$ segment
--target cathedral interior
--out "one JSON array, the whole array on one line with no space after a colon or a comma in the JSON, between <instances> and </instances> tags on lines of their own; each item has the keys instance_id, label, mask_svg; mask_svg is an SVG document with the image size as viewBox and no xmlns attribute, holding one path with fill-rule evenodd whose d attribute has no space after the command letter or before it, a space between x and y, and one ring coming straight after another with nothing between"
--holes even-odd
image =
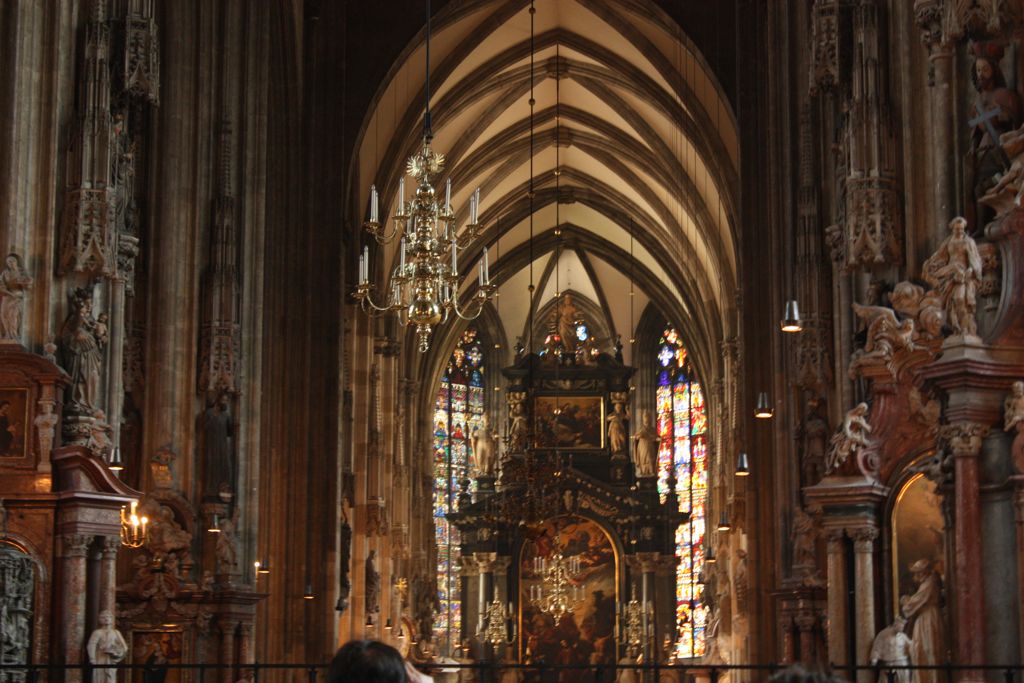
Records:
<instances>
[{"instance_id":1,"label":"cathedral interior","mask_svg":"<svg viewBox=\"0 0 1024 683\"><path fill-rule=\"evenodd\" d=\"M155 683L307 681L350 639L384 640L437 681L760 681L787 664L829 669L846 681L1022 681L1024 668L1024 0L0 0L0 450L0 679Z\"/></svg>"}]
</instances>

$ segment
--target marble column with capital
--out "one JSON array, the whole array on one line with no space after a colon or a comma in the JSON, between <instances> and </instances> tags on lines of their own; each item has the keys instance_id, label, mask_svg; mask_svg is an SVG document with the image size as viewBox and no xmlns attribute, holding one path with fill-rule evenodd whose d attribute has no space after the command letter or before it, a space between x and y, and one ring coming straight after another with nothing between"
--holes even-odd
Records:
<instances>
[{"instance_id":1,"label":"marble column with capital","mask_svg":"<svg viewBox=\"0 0 1024 683\"><path fill-rule=\"evenodd\" d=\"M806 609L802 609L795 614L793 621L794 621L797 627L799 635L799 645L800 661L806 664L813 664L817 663L818 657L817 649L815 646L815 638L814 629L817 623L817 615L814 610Z\"/></svg>"},{"instance_id":2,"label":"marble column with capital","mask_svg":"<svg viewBox=\"0 0 1024 683\"><path fill-rule=\"evenodd\" d=\"M116 589L117 553L120 546L120 537L103 537L102 542L101 569L100 576L100 590L99 611L109 611L115 614L116 598Z\"/></svg>"},{"instance_id":3,"label":"marble column with capital","mask_svg":"<svg viewBox=\"0 0 1024 683\"><path fill-rule=\"evenodd\" d=\"M234 663L235 639L237 629L239 625L239 621L225 621L220 623L220 637L221 635L219 662L222 666L220 670L219 676L221 683L233 683L235 670L232 666Z\"/></svg>"},{"instance_id":4,"label":"marble column with capital","mask_svg":"<svg viewBox=\"0 0 1024 683\"><path fill-rule=\"evenodd\" d=\"M847 583L848 579L846 570L844 530L839 527L826 530L827 548L827 582L828 588L827 599L828 621L828 657L831 664L840 666L848 664L850 659L847 647Z\"/></svg>"},{"instance_id":5,"label":"marble column with capital","mask_svg":"<svg viewBox=\"0 0 1024 683\"><path fill-rule=\"evenodd\" d=\"M851 528L848 532L854 542L854 579L856 646L856 661L859 665L866 666L870 664L870 650L873 639L877 631L875 612L874 549L874 543L879 534L878 529L873 526ZM859 671L856 679L861 683L871 683L876 676L870 671Z\"/></svg>"},{"instance_id":6,"label":"marble column with capital","mask_svg":"<svg viewBox=\"0 0 1024 683\"><path fill-rule=\"evenodd\" d=\"M1018 557L1024 557L1024 476L1019 475L1012 477L1014 483L1014 514ZM1017 606L1019 617L1019 624L1024 625L1024 562L1018 561L1017 584ZM1024 627L1020 627L1018 633L1020 652L1024 653Z\"/></svg>"},{"instance_id":7,"label":"marble column with capital","mask_svg":"<svg viewBox=\"0 0 1024 683\"><path fill-rule=\"evenodd\" d=\"M61 618L55 622L61 624L63 631L59 636L63 649L63 664L79 664L85 661L84 643L85 635L87 580L87 555L93 537L82 534L69 533L60 535L60 565L62 598L61 607ZM65 683L79 683L81 679L81 670L68 670L65 674Z\"/></svg>"},{"instance_id":8,"label":"marble column with capital","mask_svg":"<svg viewBox=\"0 0 1024 683\"><path fill-rule=\"evenodd\" d=\"M956 511L954 525L955 571L956 576L955 609L957 628L956 650L953 654L954 660L964 664L980 662L984 652L985 606L982 561L982 533L980 503L979 460L983 440L989 430L988 426L977 422L959 421L942 428L942 435L954 459L954 486ZM959 680L974 680L969 671Z\"/></svg>"}]
</instances>

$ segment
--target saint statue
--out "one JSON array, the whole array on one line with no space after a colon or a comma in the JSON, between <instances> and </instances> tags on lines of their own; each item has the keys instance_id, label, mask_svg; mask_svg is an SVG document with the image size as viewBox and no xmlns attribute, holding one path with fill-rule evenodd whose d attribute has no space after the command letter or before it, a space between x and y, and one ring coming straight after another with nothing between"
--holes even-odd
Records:
<instances>
[{"instance_id":1,"label":"saint statue","mask_svg":"<svg viewBox=\"0 0 1024 683\"><path fill-rule=\"evenodd\" d=\"M99 627L92 632L87 643L87 651L90 663L94 665L113 665L123 660L127 652L127 645L122 635L114 626L114 616L109 610L104 610L98 615ZM116 683L117 677L116 668L94 668L92 676L92 683Z\"/></svg>"},{"instance_id":2,"label":"saint statue","mask_svg":"<svg viewBox=\"0 0 1024 683\"><path fill-rule=\"evenodd\" d=\"M928 559L921 559L911 565L910 570L918 586L914 594L901 600L901 608L904 616L913 622L910 653L911 659L915 665L928 666L938 666L946 661L946 642L941 603L941 580ZM916 683L938 683L939 677L937 671L921 669L916 672Z\"/></svg>"},{"instance_id":3,"label":"saint statue","mask_svg":"<svg viewBox=\"0 0 1024 683\"><path fill-rule=\"evenodd\" d=\"M949 222L950 234L942 243L936 252L926 260L923 266L923 275L926 281L933 286L942 298L947 323L955 335L976 336L977 326L975 318L977 289L982 276L982 260L974 239L965 233L966 219L957 216Z\"/></svg>"},{"instance_id":4,"label":"saint statue","mask_svg":"<svg viewBox=\"0 0 1024 683\"><path fill-rule=\"evenodd\" d=\"M234 493L235 458L233 446L234 436L234 424L230 409L230 395L226 392L222 392L213 403L209 405L202 415L202 424L204 468L203 491L204 499L222 500L229 503Z\"/></svg>"},{"instance_id":5,"label":"saint statue","mask_svg":"<svg viewBox=\"0 0 1024 683\"><path fill-rule=\"evenodd\" d=\"M380 590L381 592L380 574L376 565L376 551L371 549L366 559L365 566L365 610L368 615L377 614L380 612Z\"/></svg>"},{"instance_id":6,"label":"saint statue","mask_svg":"<svg viewBox=\"0 0 1024 683\"><path fill-rule=\"evenodd\" d=\"M629 412L625 410L623 402L615 402L612 413L606 419L608 426L608 435L609 443L612 453L615 454L624 452L627 440L627 435L626 422L629 418Z\"/></svg>"},{"instance_id":7,"label":"saint statue","mask_svg":"<svg viewBox=\"0 0 1024 683\"><path fill-rule=\"evenodd\" d=\"M867 403L862 402L849 411L844 418L841 428L832 436L826 463L826 473L835 473L858 449L873 446L868 436L872 429L865 417L869 409Z\"/></svg>"},{"instance_id":8,"label":"saint statue","mask_svg":"<svg viewBox=\"0 0 1024 683\"><path fill-rule=\"evenodd\" d=\"M481 417L481 424L473 432L471 444L476 461L478 476L485 477L493 477L497 458L497 447L496 440L489 427L489 418L485 412Z\"/></svg>"},{"instance_id":9,"label":"saint statue","mask_svg":"<svg viewBox=\"0 0 1024 683\"><path fill-rule=\"evenodd\" d=\"M511 407L511 413L509 429L509 445L512 452L516 453L523 452L526 447L528 428L527 420L524 407L522 400L517 400L512 402Z\"/></svg>"},{"instance_id":10,"label":"saint statue","mask_svg":"<svg viewBox=\"0 0 1024 683\"><path fill-rule=\"evenodd\" d=\"M71 312L65 322L60 335L62 357L61 365L70 375L71 381L68 391L68 404L79 414L94 416L98 406L103 355L101 351L107 342L106 325L92 316L92 287L73 289L71 296Z\"/></svg>"},{"instance_id":11,"label":"saint statue","mask_svg":"<svg viewBox=\"0 0 1024 683\"><path fill-rule=\"evenodd\" d=\"M801 454L801 466L803 477L803 484L807 486L817 484L824 475L825 455L829 437L829 426L827 420L820 412L821 400L817 397L811 397L807 402L807 411L799 429L802 447Z\"/></svg>"},{"instance_id":12,"label":"saint statue","mask_svg":"<svg viewBox=\"0 0 1024 683\"><path fill-rule=\"evenodd\" d=\"M879 674L879 683L889 683L887 667L909 666L912 643L910 638L904 633L905 619L901 617L897 617L892 624L882 629L873 640L870 652L870 663L883 669ZM896 682L901 683L911 683L911 669L896 669Z\"/></svg>"},{"instance_id":13,"label":"saint statue","mask_svg":"<svg viewBox=\"0 0 1024 683\"><path fill-rule=\"evenodd\" d=\"M638 478L653 477L657 475L657 455L660 439L656 429L652 423L651 411L644 408L641 412L641 425L633 437L635 443L633 455L636 475Z\"/></svg>"},{"instance_id":14,"label":"saint statue","mask_svg":"<svg viewBox=\"0 0 1024 683\"><path fill-rule=\"evenodd\" d=\"M1008 433L1016 432L1011 448L1011 454L1014 465L1019 473L1024 473L1024 381L1015 381L1012 386L1011 393L1006 399L1004 405L1004 430Z\"/></svg>"},{"instance_id":15,"label":"saint statue","mask_svg":"<svg viewBox=\"0 0 1024 683\"><path fill-rule=\"evenodd\" d=\"M21 331L24 301L28 290L32 288L33 280L24 269L20 256L14 253L9 253L5 260L5 267L0 273L0 340L11 340L18 341L21 336Z\"/></svg>"},{"instance_id":16,"label":"saint statue","mask_svg":"<svg viewBox=\"0 0 1024 683\"><path fill-rule=\"evenodd\" d=\"M814 518L801 508L795 508L792 533L793 553L793 568L813 569L817 567L816 552L816 546L817 530Z\"/></svg>"},{"instance_id":17,"label":"saint statue","mask_svg":"<svg viewBox=\"0 0 1024 683\"><path fill-rule=\"evenodd\" d=\"M973 159L973 190L975 199L982 197L993 185L995 176L1005 170L1005 160L997 139L992 139L992 132L999 136L1021 125L1022 113L1021 97L1015 90L1008 88L999 64L1003 51L1002 47L994 43L976 43L971 47L975 54L971 78L977 93L970 117L975 122L971 135L971 155ZM987 122L981 119L987 114L991 116Z\"/></svg>"},{"instance_id":18,"label":"saint statue","mask_svg":"<svg viewBox=\"0 0 1024 683\"><path fill-rule=\"evenodd\" d=\"M570 355L574 353L577 345L576 328L577 321L579 317L579 313L574 304L571 295L567 293L563 297L559 305L558 324L558 332L565 350Z\"/></svg>"}]
</instances>

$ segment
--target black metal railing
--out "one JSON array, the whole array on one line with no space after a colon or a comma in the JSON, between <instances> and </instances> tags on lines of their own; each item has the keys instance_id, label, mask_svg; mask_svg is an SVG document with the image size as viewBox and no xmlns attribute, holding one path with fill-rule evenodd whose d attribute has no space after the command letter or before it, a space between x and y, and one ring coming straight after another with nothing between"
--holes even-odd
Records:
<instances>
[{"instance_id":1,"label":"black metal railing","mask_svg":"<svg viewBox=\"0 0 1024 683\"><path fill-rule=\"evenodd\" d=\"M645 683L684 683L691 681L705 681L709 683L744 681L760 683L787 667L781 664L742 664L720 665L685 664L526 664L491 662L464 664L433 663L417 666L421 671L433 677L436 683L499 683L516 678L523 683L614 683L622 670L633 670L635 680ZM0 665L0 683L62 683L66 681L92 683L94 672L102 669L115 670L117 683L240 683L326 683L328 663L280 664L253 662L245 664L158 664L76 665L58 664ZM937 680L946 683L955 683L967 677L998 683L1024 683L1024 665L964 664L948 663L936 666L901 665L897 666L834 665L825 670L838 680L855 681L859 673L870 673L872 682L899 683L917 677L907 675L921 670L938 673ZM516 671L518 676L505 677Z\"/></svg>"}]
</instances>

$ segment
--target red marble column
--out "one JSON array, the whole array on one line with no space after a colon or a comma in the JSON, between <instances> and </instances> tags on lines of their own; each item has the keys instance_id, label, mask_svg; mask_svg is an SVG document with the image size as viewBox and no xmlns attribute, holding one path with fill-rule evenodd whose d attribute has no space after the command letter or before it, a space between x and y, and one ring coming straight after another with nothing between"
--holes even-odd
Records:
<instances>
[{"instance_id":1,"label":"red marble column","mask_svg":"<svg viewBox=\"0 0 1024 683\"><path fill-rule=\"evenodd\" d=\"M847 582L845 556L843 544L844 532L841 528L827 529L828 631L828 656L831 664L843 666L849 664L849 654L847 650L847 637L846 624L847 608L846 604Z\"/></svg>"},{"instance_id":2,"label":"red marble column","mask_svg":"<svg viewBox=\"0 0 1024 683\"><path fill-rule=\"evenodd\" d=\"M234 679L234 670L232 666L234 664L235 634L239 624L237 621L227 621L220 624L221 643L219 664L224 665L220 672L220 678L222 683L233 683Z\"/></svg>"},{"instance_id":3,"label":"red marble column","mask_svg":"<svg viewBox=\"0 0 1024 683\"><path fill-rule=\"evenodd\" d=\"M63 664L79 664L87 660L84 652L85 634L87 578L87 552L93 537L80 534L62 534L61 539L61 568L60 575L62 599L61 608L61 617L56 623L62 624L63 632L57 636L62 642L64 655ZM77 670L68 670L65 675L65 683L79 683L81 679L81 672Z\"/></svg>"},{"instance_id":4,"label":"red marble column","mask_svg":"<svg viewBox=\"0 0 1024 683\"><path fill-rule=\"evenodd\" d=\"M1018 610L1020 617L1020 623L1024 625L1024 563L1019 560L1024 557L1024 476L1016 475L1010 478L1014 481L1015 491L1014 500L1018 562ZM1021 651L1024 652L1024 627L1018 629Z\"/></svg>"},{"instance_id":5,"label":"red marble column","mask_svg":"<svg viewBox=\"0 0 1024 683\"><path fill-rule=\"evenodd\" d=\"M120 546L120 537L103 537L102 548L99 612L108 611L116 615L115 607L116 599L116 570L117 552Z\"/></svg>"},{"instance_id":6,"label":"red marble column","mask_svg":"<svg viewBox=\"0 0 1024 683\"><path fill-rule=\"evenodd\" d=\"M981 663L984 651L984 594L982 568L981 526L978 460L983 439L988 431L988 426L973 422L957 422L943 428L943 436L947 441L955 463L955 525L954 529L956 589L957 650L953 654L954 660L960 663ZM958 678L962 681L983 680L981 672L965 671Z\"/></svg>"},{"instance_id":7,"label":"red marble column","mask_svg":"<svg viewBox=\"0 0 1024 683\"><path fill-rule=\"evenodd\" d=\"M778 627L781 640L781 664L791 664L795 659L795 645L793 635L793 625L791 613L785 612L780 616Z\"/></svg>"},{"instance_id":8,"label":"red marble column","mask_svg":"<svg viewBox=\"0 0 1024 683\"><path fill-rule=\"evenodd\" d=\"M856 662L863 666L870 664L870 650L873 639L876 633L874 563L873 550L874 542L878 536L878 529L874 527L857 527L849 530L849 534L854 539L854 560L856 611L855 617L856 639ZM861 670L856 679L862 683L872 683L875 677L872 671Z\"/></svg>"},{"instance_id":9,"label":"red marble column","mask_svg":"<svg viewBox=\"0 0 1024 683\"><path fill-rule=\"evenodd\" d=\"M815 612L808 610L801 610L796 615L794 620L799 631L800 657L801 661L806 664L817 664L818 656L815 645L814 630L817 620Z\"/></svg>"}]
</instances>

